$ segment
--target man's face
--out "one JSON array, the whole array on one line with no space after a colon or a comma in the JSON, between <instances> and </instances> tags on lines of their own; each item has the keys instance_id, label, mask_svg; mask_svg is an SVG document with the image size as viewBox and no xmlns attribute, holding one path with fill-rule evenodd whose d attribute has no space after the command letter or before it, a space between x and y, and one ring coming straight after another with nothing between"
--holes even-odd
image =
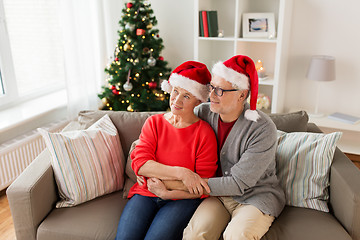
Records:
<instances>
[{"instance_id":1,"label":"man's face","mask_svg":"<svg viewBox=\"0 0 360 240\"><path fill-rule=\"evenodd\" d=\"M221 97L217 95L216 95L214 90L213 89L210 93L210 103L211 101L210 110L213 112L218 113L221 115L229 115L233 114L234 111L239 108L239 104L243 104L243 101L241 101L241 94L242 96L244 90L234 91L223 92L223 94ZM212 79L210 84L214 87L217 87L226 90L234 89L234 88L231 83L220 77L216 75L213 75Z\"/></svg>"}]
</instances>

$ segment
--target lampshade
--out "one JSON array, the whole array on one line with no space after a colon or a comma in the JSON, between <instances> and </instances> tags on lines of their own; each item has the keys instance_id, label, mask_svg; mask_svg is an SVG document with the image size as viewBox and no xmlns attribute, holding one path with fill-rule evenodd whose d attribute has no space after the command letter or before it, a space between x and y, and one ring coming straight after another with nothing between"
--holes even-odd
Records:
<instances>
[{"instance_id":1,"label":"lampshade","mask_svg":"<svg viewBox=\"0 0 360 240\"><path fill-rule=\"evenodd\" d=\"M306 77L310 80L319 81L331 81L335 80L335 58L331 56L319 55L317 56L312 56L311 60Z\"/></svg>"}]
</instances>

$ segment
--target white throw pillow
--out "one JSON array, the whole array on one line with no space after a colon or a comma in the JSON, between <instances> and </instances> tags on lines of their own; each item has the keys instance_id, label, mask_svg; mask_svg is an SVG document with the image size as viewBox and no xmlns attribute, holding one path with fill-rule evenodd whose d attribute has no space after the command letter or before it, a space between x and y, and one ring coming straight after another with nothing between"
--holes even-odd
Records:
<instances>
[{"instance_id":1,"label":"white throw pillow","mask_svg":"<svg viewBox=\"0 0 360 240\"><path fill-rule=\"evenodd\" d=\"M277 174L280 182L285 192L287 205L314 209L326 212L329 212L327 204L329 197L328 191L329 181L329 173L337 142L343 133L337 132L326 134L303 132L286 133L278 130L278 146L276 154L277 168Z\"/></svg>"},{"instance_id":2,"label":"white throw pillow","mask_svg":"<svg viewBox=\"0 0 360 240\"><path fill-rule=\"evenodd\" d=\"M107 114L85 130L80 130L57 133L51 133L39 128L38 130L43 137L47 147L51 154L51 164L53 168L61 199L56 205L57 208L75 206L100 196L122 189L124 184L124 172L125 160L117 130Z\"/></svg>"}]
</instances>

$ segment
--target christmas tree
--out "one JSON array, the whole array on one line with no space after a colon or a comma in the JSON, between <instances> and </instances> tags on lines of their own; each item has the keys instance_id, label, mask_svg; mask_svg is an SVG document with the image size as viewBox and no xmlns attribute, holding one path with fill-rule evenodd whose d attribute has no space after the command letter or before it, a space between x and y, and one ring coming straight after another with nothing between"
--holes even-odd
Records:
<instances>
[{"instance_id":1,"label":"christmas tree","mask_svg":"<svg viewBox=\"0 0 360 240\"><path fill-rule=\"evenodd\" d=\"M107 83L103 88L102 93L98 95L104 104L103 110L151 111L162 111L168 109L168 103L169 95L161 91L161 82L168 79L171 69L167 67L167 63L160 54L164 47L162 39L159 36L159 30L153 27L158 23L154 15L153 17L153 11L149 2L142 0L135 0L125 4L122 17L119 23L122 31L118 31L119 37L117 45L114 52L114 56L110 64L105 68L105 72L108 74Z\"/></svg>"}]
</instances>

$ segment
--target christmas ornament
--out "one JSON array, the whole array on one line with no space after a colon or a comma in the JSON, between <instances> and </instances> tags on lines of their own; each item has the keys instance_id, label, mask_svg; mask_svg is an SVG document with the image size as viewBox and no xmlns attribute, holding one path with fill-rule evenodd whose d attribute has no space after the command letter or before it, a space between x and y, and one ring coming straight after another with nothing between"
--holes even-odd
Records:
<instances>
[{"instance_id":1,"label":"christmas ornament","mask_svg":"<svg viewBox=\"0 0 360 240\"><path fill-rule=\"evenodd\" d=\"M108 99L106 98L102 98L102 103L106 105L108 103Z\"/></svg>"},{"instance_id":2,"label":"christmas ornament","mask_svg":"<svg viewBox=\"0 0 360 240\"><path fill-rule=\"evenodd\" d=\"M118 91L115 89L112 90L113 94L118 95L119 95L119 91Z\"/></svg>"},{"instance_id":3,"label":"christmas ornament","mask_svg":"<svg viewBox=\"0 0 360 240\"><path fill-rule=\"evenodd\" d=\"M128 2L126 6L128 7L126 8L132 8L133 7L133 3L129 2L129 4Z\"/></svg>"},{"instance_id":4,"label":"christmas ornament","mask_svg":"<svg viewBox=\"0 0 360 240\"><path fill-rule=\"evenodd\" d=\"M125 29L132 31L134 30L134 25L132 25L128 23L125 25Z\"/></svg>"},{"instance_id":5,"label":"christmas ornament","mask_svg":"<svg viewBox=\"0 0 360 240\"><path fill-rule=\"evenodd\" d=\"M125 51L129 50L131 47L129 43L126 43L124 46L123 50L124 48L124 52Z\"/></svg>"},{"instance_id":6,"label":"christmas ornament","mask_svg":"<svg viewBox=\"0 0 360 240\"><path fill-rule=\"evenodd\" d=\"M145 30L143 29L137 29L136 31L136 35L139 36L144 35L145 34Z\"/></svg>"},{"instance_id":7,"label":"christmas ornament","mask_svg":"<svg viewBox=\"0 0 360 240\"><path fill-rule=\"evenodd\" d=\"M133 87L132 83L128 82L126 82L123 86L124 90L126 91L130 91L134 88Z\"/></svg>"},{"instance_id":8,"label":"christmas ornament","mask_svg":"<svg viewBox=\"0 0 360 240\"><path fill-rule=\"evenodd\" d=\"M150 56L150 57L147 61L148 65L152 67L154 67L156 64L156 59L154 57Z\"/></svg>"},{"instance_id":9,"label":"christmas ornament","mask_svg":"<svg viewBox=\"0 0 360 240\"><path fill-rule=\"evenodd\" d=\"M127 111L133 112L135 110L133 110L131 105L130 104L127 108Z\"/></svg>"},{"instance_id":10,"label":"christmas ornament","mask_svg":"<svg viewBox=\"0 0 360 240\"><path fill-rule=\"evenodd\" d=\"M151 50L147 47L143 48L144 55L145 54L146 54Z\"/></svg>"},{"instance_id":11,"label":"christmas ornament","mask_svg":"<svg viewBox=\"0 0 360 240\"><path fill-rule=\"evenodd\" d=\"M119 61L119 58L117 57L116 56L115 61Z\"/></svg>"},{"instance_id":12,"label":"christmas ornament","mask_svg":"<svg viewBox=\"0 0 360 240\"><path fill-rule=\"evenodd\" d=\"M127 91L131 91L133 89L133 85L130 83L130 79L131 69L129 69L127 78L127 82L123 85L124 90Z\"/></svg>"},{"instance_id":13,"label":"christmas ornament","mask_svg":"<svg viewBox=\"0 0 360 240\"><path fill-rule=\"evenodd\" d=\"M163 59L165 58L161 56L160 55L158 59L161 61L165 60Z\"/></svg>"},{"instance_id":14,"label":"christmas ornament","mask_svg":"<svg viewBox=\"0 0 360 240\"><path fill-rule=\"evenodd\" d=\"M151 89L155 89L157 86L157 82L149 82L149 88Z\"/></svg>"},{"instance_id":15,"label":"christmas ornament","mask_svg":"<svg viewBox=\"0 0 360 240\"><path fill-rule=\"evenodd\" d=\"M151 23L147 25L146 28L149 29L153 28L153 24Z\"/></svg>"}]
</instances>

